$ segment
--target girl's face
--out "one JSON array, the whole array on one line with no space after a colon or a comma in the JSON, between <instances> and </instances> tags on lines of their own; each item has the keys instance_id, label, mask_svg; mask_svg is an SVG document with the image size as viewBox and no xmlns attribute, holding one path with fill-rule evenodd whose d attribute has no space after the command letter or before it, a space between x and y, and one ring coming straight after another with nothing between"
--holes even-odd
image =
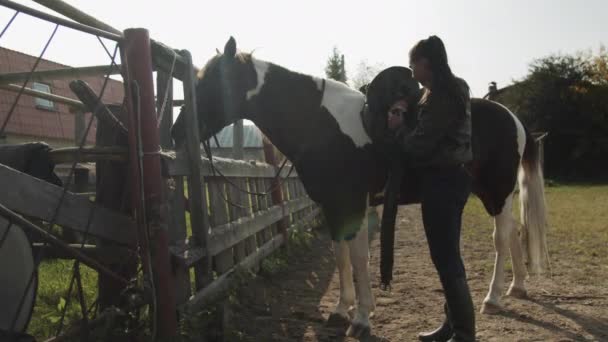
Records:
<instances>
[{"instance_id":1,"label":"girl's face","mask_svg":"<svg viewBox=\"0 0 608 342\"><path fill-rule=\"evenodd\" d=\"M404 116L407 111L408 106L407 101L401 100L393 104L389 110L388 115L387 121L387 125L390 130L395 130L399 128L403 124Z\"/></svg>"},{"instance_id":2,"label":"girl's face","mask_svg":"<svg viewBox=\"0 0 608 342\"><path fill-rule=\"evenodd\" d=\"M423 85L427 86L432 79L432 72L429 61L425 57L420 57L415 60L410 62L410 67L412 70L414 79L415 79Z\"/></svg>"}]
</instances>

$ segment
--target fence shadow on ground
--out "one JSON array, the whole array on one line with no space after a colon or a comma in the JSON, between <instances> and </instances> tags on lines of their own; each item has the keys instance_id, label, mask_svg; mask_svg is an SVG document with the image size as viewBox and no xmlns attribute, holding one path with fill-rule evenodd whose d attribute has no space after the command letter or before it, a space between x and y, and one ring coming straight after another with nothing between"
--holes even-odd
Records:
<instances>
[{"instance_id":1,"label":"fence shadow on ground","mask_svg":"<svg viewBox=\"0 0 608 342\"><path fill-rule=\"evenodd\" d=\"M603 341L608 339L608 322L600 319L580 314L570 310L558 307L555 303L549 300L541 299L530 299L531 302L540 306L574 322L584 330L588 334L592 336L594 340ZM546 321L541 317L531 317L512 310L505 310L501 315L524 323L533 325L546 330L557 332L569 339L576 341L584 341L589 339L580 333L572 331L571 329L562 327L554 322Z\"/></svg>"},{"instance_id":2,"label":"fence shadow on ground","mask_svg":"<svg viewBox=\"0 0 608 342\"><path fill-rule=\"evenodd\" d=\"M327 314L334 308L340 291L336 283L331 282L336 271L335 262L331 241L324 228L318 228L309 246L290 253L288 263L284 269L269 276L262 274L241 288L238 295L238 304L232 308L235 334L239 334L243 340L270 341L345 341L346 326L334 327L326 325ZM371 341L382 341L372 336ZM332 296L324 296L329 292Z\"/></svg>"},{"instance_id":3,"label":"fence shadow on ground","mask_svg":"<svg viewBox=\"0 0 608 342\"><path fill-rule=\"evenodd\" d=\"M557 306L553 301L545 300L540 300L533 300L533 302L551 311L572 321L582 328L586 333L592 336L599 341L603 341L608 340L608 321L606 318L602 319L585 315Z\"/></svg>"}]
</instances>

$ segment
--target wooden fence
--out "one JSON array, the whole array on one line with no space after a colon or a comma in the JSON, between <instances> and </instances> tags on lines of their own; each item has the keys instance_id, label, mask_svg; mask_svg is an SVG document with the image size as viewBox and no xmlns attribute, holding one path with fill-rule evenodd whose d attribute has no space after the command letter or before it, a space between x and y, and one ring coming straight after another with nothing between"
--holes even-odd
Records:
<instances>
[{"instance_id":1,"label":"wooden fence","mask_svg":"<svg viewBox=\"0 0 608 342\"><path fill-rule=\"evenodd\" d=\"M213 164L201 155L194 76L196 71L189 52L184 50L180 53L184 63L179 73L178 63L172 72L161 67L174 58L171 54L161 53L152 46L153 63L160 69L157 75L157 102L160 109L165 102L165 111L160 126L161 147L171 148L169 134L173 100L170 80L174 77L182 81L184 92L184 110L186 129L186 143L182 153L163 153L163 175L167 181L169 240L171 254L177 267L174 271L176 291L176 305L183 311L195 311L227 288L231 280L231 275L237 268L258 269L261 260L285 243L289 229L296 229L317 217L319 210L308 197L296 174L283 170L277 179L278 169L276 165L227 159L215 158ZM263 193L272 188L277 192L260 196L254 193Z\"/></svg>"},{"instance_id":2,"label":"wooden fence","mask_svg":"<svg viewBox=\"0 0 608 342\"><path fill-rule=\"evenodd\" d=\"M117 41L126 60L133 63L122 72L126 85L125 105L104 105L84 82L71 82L70 87L79 99L60 99L80 111L91 112L98 121L95 148L54 150L50 157L57 163L96 162L95 194L88 185L88 170L75 171L79 181L66 192L56 186L0 165L4 188L0 195L0 202L16 212L43 221L50 221L84 235L93 245L69 245L54 238L37 247L53 257L72 257L83 253L94 258L93 266L98 260L114 271L112 278L109 271L99 273L99 307L115 305L125 284L137 271L135 252L152 263L143 263L144 273L153 274L159 336L176 336L175 308L188 313L202 307L228 287L237 268L258 269L263 259L286 243L289 232L306 225L318 217L319 209L308 197L296 173L289 174L287 169L279 171L277 165L228 159L215 159L213 164L201 154L198 124L195 79L196 69L187 50L174 50L150 39L146 30L132 29L121 32L58 0L37 2L75 21L66 20L5 0L2 5L41 19ZM183 152L172 152L170 134L173 108L172 85L175 78L183 83L186 142ZM82 72L98 72L98 67L32 73L31 77L47 79ZM154 109L153 70L157 72L156 106L161 117L158 138L154 134L158 118ZM0 83L22 79L24 75L0 75ZM159 137L163 151L157 165ZM43 96L36 92L24 91L24 95ZM57 208L57 217L51 219L54 214L50 208ZM163 191L157 191L161 172L160 182ZM119 72L116 66L110 73Z\"/></svg>"},{"instance_id":3,"label":"wooden fence","mask_svg":"<svg viewBox=\"0 0 608 342\"><path fill-rule=\"evenodd\" d=\"M225 159L214 159L214 167L226 177L225 179L214 172L208 159L202 158L201 170L203 201L197 204L188 193L189 182L198 175L189 174L185 157L165 152L164 157L167 183L169 211L170 250L177 266L176 278L177 304L182 310L191 311L201 307L229 285L231 274L239 267L256 270L260 264L261 260L285 243L285 233L306 225L317 217L319 210L308 197L296 174L287 175L288 170L282 170L280 185L284 201L280 203L273 203L271 196L253 194L268 191L272 186L277 168L269 164ZM201 207L208 217L209 227L203 226L203 232L197 231L191 213ZM208 233L208 250L196 238ZM211 257L211 269L207 271L203 264ZM194 283L192 287L190 267L194 270ZM286 224L287 230L280 229L282 223Z\"/></svg>"}]
</instances>

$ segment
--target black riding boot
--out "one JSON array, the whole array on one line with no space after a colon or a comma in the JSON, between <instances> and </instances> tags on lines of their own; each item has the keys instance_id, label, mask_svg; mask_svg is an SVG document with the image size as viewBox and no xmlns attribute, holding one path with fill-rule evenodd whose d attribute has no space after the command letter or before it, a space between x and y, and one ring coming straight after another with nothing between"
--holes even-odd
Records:
<instances>
[{"instance_id":1,"label":"black riding boot","mask_svg":"<svg viewBox=\"0 0 608 342\"><path fill-rule=\"evenodd\" d=\"M441 326L435 330L431 332L426 332L418 334L418 339L423 342L444 342L449 340L453 336L453 331L449 319L449 312L448 307L446 302L444 306L445 319Z\"/></svg>"},{"instance_id":2,"label":"black riding boot","mask_svg":"<svg viewBox=\"0 0 608 342\"><path fill-rule=\"evenodd\" d=\"M445 318L443 322L439 328L429 332L425 332L418 334L418 339L423 342L444 342L450 339L454 333L450 324L450 314L448 310L448 302L443 305L443 311L445 314Z\"/></svg>"},{"instance_id":3,"label":"black riding boot","mask_svg":"<svg viewBox=\"0 0 608 342\"><path fill-rule=\"evenodd\" d=\"M453 335L448 342L475 342L475 314L472 300L466 279L465 277L448 280L444 287L445 291L446 300L448 304L450 321L453 331Z\"/></svg>"}]
</instances>

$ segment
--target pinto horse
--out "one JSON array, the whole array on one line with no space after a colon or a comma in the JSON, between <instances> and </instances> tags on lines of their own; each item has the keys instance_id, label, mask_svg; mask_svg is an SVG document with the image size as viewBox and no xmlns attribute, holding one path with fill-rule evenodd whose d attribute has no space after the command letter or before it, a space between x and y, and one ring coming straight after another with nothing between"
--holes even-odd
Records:
<instances>
[{"instance_id":1,"label":"pinto horse","mask_svg":"<svg viewBox=\"0 0 608 342\"><path fill-rule=\"evenodd\" d=\"M350 321L348 335L361 336L370 332L369 318L375 307L368 268L369 258L367 215L371 197L382 191L386 181L386 164L364 123L362 112L366 102L366 95L343 84L291 71L278 65L260 60L247 53L237 53L236 41L231 37L222 52L211 58L199 73L196 87L200 137L205 142L224 127L241 119L251 120L294 165L308 194L323 210L334 245L340 283L339 301L330 318L341 318ZM491 286L481 312L493 312L500 308L499 302L504 282L504 265L506 254L511 251L514 279L507 294L519 297L527 295L524 283L527 272L515 222L512 216L512 202L518 176L522 209L522 231L527 243L528 267L535 272L541 271L546 256L545 235L545 214L543 180L534 141L519 120L504 107L490 101L475 99L472 104L473 146L474 161L468 166L474 178L474 191L482 200L488 212L495 220L494 240L497 254ZM181 112L172 129L172 135L179 149L185 139L185 119ZM347 311L356 304L356 311L351 322Z\"/></svg>"}]
</instances>

